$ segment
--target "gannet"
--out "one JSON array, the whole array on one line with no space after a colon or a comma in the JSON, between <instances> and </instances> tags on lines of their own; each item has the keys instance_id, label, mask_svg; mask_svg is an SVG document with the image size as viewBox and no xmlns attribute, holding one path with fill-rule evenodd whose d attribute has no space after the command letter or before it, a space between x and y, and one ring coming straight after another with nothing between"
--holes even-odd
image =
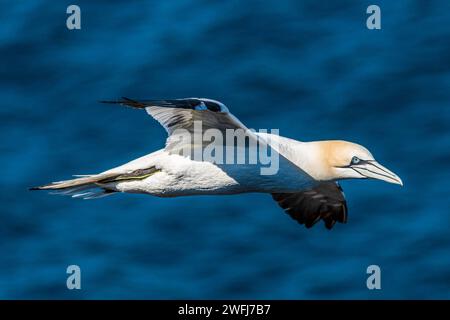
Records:
<instances>
[{"instance_id":1,"label":"gannet","mask_svg":"<svg viewBox=\"0 0 450 320\"><path fill-rule=\"evenodd\" d=\"M343 191L338 181L345 179L376 179L403 186L402 180L394 173L378 163L366 148L355 143L340 140L303 142L269 133L258 133L248 129L219 101L203 98L191 98L160 100L146 100L138 101L126 98L114 101L101 101L105 103L122 105L144 110L164 127L168 134L165 148L98 174L78 176L74 179L56 182L32 188L30 190L51 190L56 193L87 199L99 198L121 192L126 193L141 193L161 197L172 197L192 195L223 195L253 192L270 193L273 198L293 219L309 228L322 219L327 229L331 229L336 222L347 223L347 205ZM200 161L189 155L179 153L180 145L188 143L193 150L206 147L201 143L196 145L192 140L182 140L184 134L197 134L194 124L197 120L202 123L202 130L211 129L221 132L242 129L254 140L266 145L279 155L279 168L275 174L265 175L261 174L261 164L219 164L212 161Z\"/></svg>"}]
</instances>

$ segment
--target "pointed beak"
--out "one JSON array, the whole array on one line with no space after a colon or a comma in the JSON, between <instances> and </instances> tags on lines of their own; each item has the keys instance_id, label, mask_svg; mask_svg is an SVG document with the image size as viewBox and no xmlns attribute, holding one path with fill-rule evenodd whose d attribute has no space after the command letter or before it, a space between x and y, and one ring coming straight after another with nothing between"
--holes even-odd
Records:
<instances>
[{"instance_id":1,"label":"pointed beak","mask_svg":"<svg viewBox=\"0 0 450 320\"><path fill-rule=\"evenodd\" d=\"M359 173L364 176L368 178L376 179L385 181L389 183L398 184L403 187L403 183L400 177L380 164L374 160L370 160L363 163L364 164L353 165L352 167Z\"/></svg>"}]
</instances>

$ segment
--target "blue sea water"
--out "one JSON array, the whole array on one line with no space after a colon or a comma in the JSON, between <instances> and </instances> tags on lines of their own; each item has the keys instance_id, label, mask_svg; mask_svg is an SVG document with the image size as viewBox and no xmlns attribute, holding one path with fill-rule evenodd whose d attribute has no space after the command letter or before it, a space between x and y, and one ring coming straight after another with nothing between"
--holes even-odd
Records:
<instances>
[{"instance_id":1,"label":"blue sea water","mask_svg":"<svg viewBox=\"0 0 450 320\"><path fill-rule=\"evenodd\" d=\"M1 1L0 20L1 171L0 218L0 298L8 299L175 298L337 299L411 299L450 298L450 1L217 1L80 1L82 30L69 31L66 27L68 1ZM251 128L279 128L281 135L304 141L334 139L353 141L367 146L379 161L403 177L404 187L376 181L343 181L349 209L348 223L328 231L320 224L308 230L296 223L266 194L162 199L150 196L121 194L96 200L86 201L27 191L30 186L68 178L73 174L88 174L102 171L163 147L166 132L142 111L98 104L99 100L121 98L173 98L199 96L222 100L241 121ZM366 29L366 7L372 3L381 6L382 30ZM381 267L382 290L366 289L366 267L375 263ZM81 266L82 290L66 289L66 267L72 264Z\"/></svg>"}]
</instances>

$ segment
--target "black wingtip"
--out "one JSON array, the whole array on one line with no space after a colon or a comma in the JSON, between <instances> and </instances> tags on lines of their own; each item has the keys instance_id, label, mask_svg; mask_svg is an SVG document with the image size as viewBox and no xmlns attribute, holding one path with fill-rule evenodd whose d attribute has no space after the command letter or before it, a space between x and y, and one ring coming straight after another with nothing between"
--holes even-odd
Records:
<instances>
[{"instance_id":1,"label":"black wingtip","mask_svg":"<svg viewBox=\"0 0 450 320\"><path fill-rule=\"evenodd\" d=\"M110 100L100 100L97 102L107 104L121 104L121 102L117 100L116 101Z\"/></svg>"},{"instance_id":2,"label":"black wingtip","mask_svg":"<svg viewBox=\"0 0 450 320\"><path fill-rule=\"evenodd\" d=\"M276 193L271 195L285 211L289 215L300 224L304 224L308 229L315 225L321 218L324 222L326 229L331 230L336 222L342 223L346 223L348 215L346 201L341 187L334 182L324 182L310 189L294 193ZM320 195L319 199L315 198L316 195Z\"/></svg>"},{"instance_id":3,"label":"black wingtip","mask_svg":"<svg viewBox=\"0 0 450 320\"><path fill-rule=\"evenodd\" d=\"M27 190L32 191L37 190L41 190L41 188L39 187L31 187Z\"/></svg>"},{"instance_id":4,"label":"black wingtip","mask_svg":"<svg viewBox=\"0 0 450 320\"><path fill-rule=\"evenodd\" d=\"M121 97L121 99L113 100L98 100L99 103L112 104L119 104L134 103L138 103L138 102L129 98L125 97Z\"/></svg>"},{"instance_id":5,"label":"black wingtip","mask_svg":"<svg viewBox=\"0 0 450 320\"><path fill-rule=\"evenodd\" d=\"M144 103L125 97L123 97L119 100L102 100L98 101L101 103L108 104L117 104L134 108L139 109L143 109L147 107L148 106Z\"/></svg>"}]
</instances>

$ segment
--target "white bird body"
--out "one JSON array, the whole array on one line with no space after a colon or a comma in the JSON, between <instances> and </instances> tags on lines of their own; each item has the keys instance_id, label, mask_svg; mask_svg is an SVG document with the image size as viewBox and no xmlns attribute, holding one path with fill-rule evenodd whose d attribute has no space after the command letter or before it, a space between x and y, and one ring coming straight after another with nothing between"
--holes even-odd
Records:
<instances>
[{"instance_id":1,"label":"white bird body","mask_svg":"<svg viewBox=\"0 0 450 320\"><path fill-rule=\"evenodd\" d=\"M84 176L70 180L56 182L31 189L36 190L53 190L58 193L88 199L106 196L119 192L148 194L160 197L171 197L191 195L221 195L254 192L269 193L292 218L309 228L322 219L329 230L336 222L345 223L347 219L347 209L345 197L337 181L343 179L357 178L362 179L372 178L402 185L400 178L377 162L366 148L350 142L336 140L328 141L302 142L270 133L257 133L247 129L222 103L209 99L189 98L185 99L136 101L125 98L123 100L111 102L145 110L165 128L169 135L164 148L99 174ZM236 152L250 157L250 151L270 150L270 155L276 155L276 170L270 174L262 174L267 164L261 161L253 163L250 161L224 162L195 157L196 151L206 151L209 147L202 141L195 140L202 134L215 132L225 136L230 130L244 133L247 139L244 145L235 144L228 141L214 139L217 145L224 148L234 156ZM189 150L188 153L179 152ZM201 127L197 126L200 121Z\"/></svg>"},{"instance_id":2,"label":"white bird body","mask_svg":"<svg viewBox=\"0 0 450 320\"><path fill-rule=\"evenodd\" d=\"M134 193L146 193L157 196L164 197L168 197L201 194L227 194L238 193L239 188L242 188L236 180L229 176L216 165L209 162L193 161L186 157L174 154L169 154L166 150L162 149L121 166L107 171L107 173L113 172L118 174L132 171L138 169L154 166L158 171L152 175L142 180L133 180L115 183L115 188L120 191Z\"/></svg>"},{"instance_id":3,"label":"white bird body","mask_svg":"<svg viewBox=\"0 0 450 320\"><path fill-rule=\"evenodd\" d=\"M206 161L194 161L188 157L172 154L162 149L104 172L104 174L122 174L150 167L154 167L159 171L142 180L132 180L115 183L113 187L122 192L137 193L145 193L162 197L169 197L190 195L221 194L233 194L253 192L271 193L278 192L295 192L315 185L317 181L281 161L277 175L260 175L260 165L245 164L239 165L219 165ZM308 158L314 150L313 145L270 134L255 133L259 135L269 136L278 143L280 154L307 172L314 175L313 166L308 166Z\"/></svg>"}]
</instances>

